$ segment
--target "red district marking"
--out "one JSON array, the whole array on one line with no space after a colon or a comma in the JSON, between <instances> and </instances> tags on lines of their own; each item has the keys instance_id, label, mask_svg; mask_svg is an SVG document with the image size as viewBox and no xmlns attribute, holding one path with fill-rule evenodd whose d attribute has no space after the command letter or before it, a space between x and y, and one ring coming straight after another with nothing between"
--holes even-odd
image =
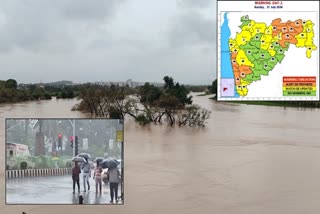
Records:
<instances>
[{"instance_id":1,"label":"red district marking","mask_svg":"<svg viewBox=\"0 0 320 214\"><path fill-rule=\"evenodd\" d=\"M224 91L225 91L229 88L224 87L223 90Z\"/></svg>"},{"instance_id":2,"label":"red district marking","mask_svg":"<svg viewBox=\"0 0 320 214\"><path fill-rule=\"evenodd\" d=\"M316 77L312 76L303 76L299 77L283 77L283 82L316 82Z\"/></svg>"}]
</instances>

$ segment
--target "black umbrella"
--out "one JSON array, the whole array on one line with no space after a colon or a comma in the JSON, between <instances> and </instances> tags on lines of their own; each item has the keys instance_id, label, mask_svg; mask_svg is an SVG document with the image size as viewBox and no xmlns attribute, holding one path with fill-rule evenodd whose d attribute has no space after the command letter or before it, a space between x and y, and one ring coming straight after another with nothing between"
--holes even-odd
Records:
<instances>
[{"instance_id":1,"label":"black umbrella","mask_svg":"<svg viewBox=\"0 0 320 214\"><path fill-rule=\"evenodd\" d=\"M102 164L100 163L105 159L101 157L96 157L98 158L94 159L94 162L98 162L98 164Z\"/></svg>"},{"instance_id":2,"label":"black umbrella","mask_svg":"<svg viewBox=\"0 0 320 214\"><path fill-rule=\"evenodd\" d=\"M121 163L115 159L106 159L101 162L101 167L104 168L115 168Z\"/></svg>"},{"instance_id":3,"label":"black umbrella","mask_svg":"<svg viewBox=\"0 0 320 214\"><path fill-rule=\"evenodd\" d=\"M91 156L87 153L81 153L76 156L78 157L83 157L81 158L91 159Z\"/></svg>"},{"instance_id":4,"label":"black umbrella","mask_svg":"<svg viewBox=\"0 0 320 214\"><path fill-rule=\"evenodd\" d=\"M82 157L73 157L72 160L74 162L86 162L84 158Z\"/></svg>"},{"instance_id":5,"label":"black umbrella","mask_svg":"<svg viewBox=\"0 0 320 214\"><path fill-rule=\"evenodd\" d=\"M100 163L105 159L101 157L97 157L97 159L96 157L94 161L97 162L98 161Z\"/></svg>"}]
</instances>

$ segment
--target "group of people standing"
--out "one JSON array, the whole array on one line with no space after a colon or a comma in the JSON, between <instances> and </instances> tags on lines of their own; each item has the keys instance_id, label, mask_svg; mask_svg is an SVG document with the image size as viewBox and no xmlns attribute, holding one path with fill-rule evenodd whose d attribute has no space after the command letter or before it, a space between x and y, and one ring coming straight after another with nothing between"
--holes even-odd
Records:
<instances>
[{"instance_id":1,"label":"group of people standing","mask_svg":"<svg viewBox=\"0 0 320 214\"><path fill-rule=\"evenodd\" d=\"M81 169L82 171L83 184L84 192L86 192L86 188L88 185L88 192L90 189L90 184L89 179L91 176L91 168L87 158L84 159L87 160L80 165L82 166L79 166L79 162L75 162L75 164L72 170L73 190L73 194L75 194L75 185L77 184L78 189L78 193L80 193L80 179ZM114 199L117 203L118 201L118 188L119 184L121 181L121 177L119 169L116 167L117 168L112 168L108 169L107 174L107 180L109 181L110 195L111 199L110 203L113 203ZM101 166L99 161L96 161L96 165L94 171L93 180L95 180L96 186L96 193L102 193L102 176L103 170Z\"/></svg>"}]
</instances>

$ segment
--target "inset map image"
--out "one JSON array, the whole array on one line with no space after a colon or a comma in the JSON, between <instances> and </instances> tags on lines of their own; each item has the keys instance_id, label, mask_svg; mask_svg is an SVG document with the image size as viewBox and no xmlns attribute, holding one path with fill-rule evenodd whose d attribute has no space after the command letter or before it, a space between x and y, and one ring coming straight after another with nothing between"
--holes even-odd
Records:
<instances>
[{"instance_id":1,"label":"inset map image","mask_svg":"<svg viewBox=\"0 0 320 214\"><path fill-rule=\"evenodd\" d=\"M318 34L319 30L318 12L297 12L295 13L286 11L268 12L264 11L260 12L254 11L220 11L219 23L218 28L220 38L218 44L219 51L218 56L218 100L319 100L319 90L318 86L319 72L319 38ZM224 4L221 0L218 4ZM291 2L285 2L286 5Z\"/></svg>"}]
</instances>

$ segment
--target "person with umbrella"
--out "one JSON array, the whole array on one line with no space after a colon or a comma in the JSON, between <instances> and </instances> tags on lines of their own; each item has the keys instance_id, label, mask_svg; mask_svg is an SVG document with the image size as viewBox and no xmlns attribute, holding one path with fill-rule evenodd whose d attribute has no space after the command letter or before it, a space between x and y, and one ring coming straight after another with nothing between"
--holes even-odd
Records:
<instances>
[{"instance_id":1,"label":"person with umbrella","mask_svg":"<svg viewBox=\"0 0 320 214\"><path fill-rule=\"evenodd\" d=\"M87 157L83 158L85 159L85 161L82 165L83 175L83 180L84 192L86 192L86 182L88 186L88 192L90 189L89 177L91 177L91 168Z\"/></svg>"},{"instance_id":2,"label":"person with umbrella","mask_svg":"<svg viewBox=\"0 0 320 214\"><path fill-rule=\"evenodd\" d=\"M81 172L79 165L78 167L78 163L79 162L75 161L75 164L73 168L72 167L72 172L73 188L73 194L75 194L75 184L77 184L78 188L78 193L80 193L80 188L79 179L80 181L79 175Z\"/></svg>"},{"instance_id":3,"label":"person with umbrella","mask_svg":"<svg viewBox=\"0 0 320 214\"><path fill-rule=\"evenodd\" d=\"M118 184L121 182L120 175L121 177L120 172L117 166L117 164L115 164L111 166L113 167L108 167L107 176L109 181L110 195L111 199L110 203L113 203L113 199L115 199L117 204L118 200Z\"/></svg>"},{"instance_id":4,"label":"person with umbrella","mask_svg":"<svg viewBox=\"0 0 320 214\"><path fill-rule=\"evenodd\" d=\"M101 195L102 192L102 180L101 176L102 172L103 171L101 166L100 165L101 160L100 159L96 159L96 166L93 178L95 180L96 184L96 193L98 193L98 185L99 187L99 191Z\"/></svg>"}]
</instances>

